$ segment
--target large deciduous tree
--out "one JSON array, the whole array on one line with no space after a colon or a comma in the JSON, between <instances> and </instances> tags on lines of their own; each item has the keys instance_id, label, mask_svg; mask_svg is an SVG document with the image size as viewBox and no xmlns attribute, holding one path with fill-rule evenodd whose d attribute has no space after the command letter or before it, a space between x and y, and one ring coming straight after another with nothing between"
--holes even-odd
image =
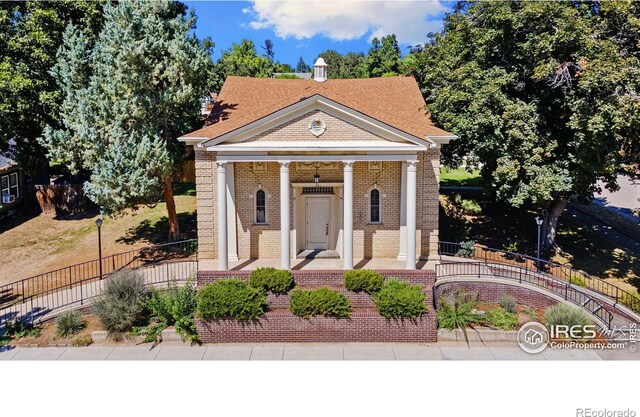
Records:
<instances>
[{"instance_id":1,"label":"large deciduous tree","mask_svg":"<svg viewBox=\"0 0 640 417\"><path fill-rule=\"evenodd\" d=\"M102 2L65 0L54 2L0 2L0 152L6 151L10 143L15 142L15 156L28 174L35 175L47 163L44 150L38 145L36 138L40 136L45 125L57 125L58 121L57 115L62 95L55 80L49 71L56 61L56 52L62 41L62 35L67 24L72 23L91 40L99 31L102 20ZM48 177L40 180L48 182Z\"/></svg>"},{"instance_id":2,"label":"large deciduous tree","mask_svg":"<svg viewBox=\"0 0 640 417\"><path fill-rule=\"evenodd\" d=\"M211 69L210 42L200 42L190 33L195 24L195 15L186 13L186 7L181 3L166 1L130 1L106 5L104 26L93 47L83 34L71 25L65 30L63 46L59 49L57 62L52 71L64 94L60 117L63 128L47 127L41 140L51 159L65 164L73 171L84 169L92 173L84 187L87 195L108 214L116 214L139 205L157 202L162 193L166 202L169 224L169 240L176 240L180 234L171 181L172 168L179 159L182 149L175 138L193 127L197 117L201 98L208 85L208 76Z\"/></svg>"},{"instance_id":3,"label":"large deciduous tree","mask_svg":"<svg viewBox=\"0 0 640 417\"><path fill-rule=\"evenodd\" d=\"M244 38L239 44L233 43L231 48L222 52L222 55L216 64L216 81L213 90L219 92L227 76L231 75L240 76L264 78L271 77L275 69L275 65L271 57L273 54L273 45L271 45L271 49L266 51L268 56L258 54L254 42Z\"/></svg>"},{"instance_id":4,"label":"large deciduous tree","mask_svg":"<svg viewBox=\"0 0 640 417\"><path fill-rule=\"evenodd\" d=\"M444 128L457 134L460 138L445 149L445 157L454 162L467 153L474 153L484 163L482 174L499 198L518 206L529 200L547 209L544 225L544 247L554 249L558 219L570 198L577 196L591 199L600 179L611 189L616 189L616 175L620 166L620 144L637 143L638 121L638 5L630 2L614 3L580 3L564 1L560 2L461 2L445 20L443 32L433 36L423 49L415 50L414 73L420 82L433 119Z\"/></svg>"}]
</instances>

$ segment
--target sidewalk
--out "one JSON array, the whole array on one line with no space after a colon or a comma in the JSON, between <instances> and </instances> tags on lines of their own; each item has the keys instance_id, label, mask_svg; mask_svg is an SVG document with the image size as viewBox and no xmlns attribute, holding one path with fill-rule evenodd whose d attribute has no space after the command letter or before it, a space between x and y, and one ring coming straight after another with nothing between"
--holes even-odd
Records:
<instances>
[{"instance_id":1,"label":"sidewalk","mask_svg":"<svg viewBox=\"0 0 640 417\"><path fill-rule=\"evenodd\" d=\"M23 348L0 348L0 360L173 360L413 360L599 360L606 359L627 360L640 359L639 352L632 353L628 350L605 351L583 350L555 350L549 348L539 354L527 354L516 345L505 343L490 345L472 343L470 349L465 343L443 342L434 344L384 343L319 343L297 344L216 344L190 347L186 345L164 343L153 348L149 345L127 346L93 346L81 348L69 347Z\"/></svg>"}]
</instances>

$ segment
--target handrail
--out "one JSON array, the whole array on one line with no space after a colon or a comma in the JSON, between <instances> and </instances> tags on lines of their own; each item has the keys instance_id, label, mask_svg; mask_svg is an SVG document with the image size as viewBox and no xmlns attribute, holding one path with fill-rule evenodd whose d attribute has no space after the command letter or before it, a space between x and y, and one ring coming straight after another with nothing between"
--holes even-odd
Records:
<instances>
[{"instance_id":1,"label":"handrail","mask_svg":"<svg viewBox=\"0 0 640 417\"><path fill-rule=\"evenodd\" d=\"M606 296L615 301L614 306L619 303L626 306L636 313L640 313L640 296L627 291L602 279L590 275L566 265L522 254L497 249L475 244L471 253L462 248L461 243L439 241L439 256L459 256L468 258L472 260L488 262L517 266L549 275L573 285L585 288ZM483 252L478 254L478 250Z\"/></svg>"},{"instance_id":2,"label":"handrail","mask_svg":"<svg viewBox=\"0 0 640 417\"><path fill-rule=\"evenodd\" d=\"M48 294L63 289L71 289L81 283L93 280L100 280L104 277L120 270L127 268L134 269L161 261L173 259L185 259L194 258L197 262L197 239L190 239L181 241L149 246L116 254L106 256L101 259L96 259L76 264L50 271L0 286L0 310L32 298Z\"/></svg>"},{"instance_id":3,"label":"handrail","mask_svg":"<svg viewBox=\"0 0 640 417\"><path fill-rule=\"evenodd\" d=\"M436 265L436 282L444 278L460 276L475 277L489 276L509 279L528 284L544 289L588 311L610 329L614 317L597 299L585 292L582 288L547 274L531 271L523 266L495 264L480 262L451 262Z\"/></svg>"}]
</instances>

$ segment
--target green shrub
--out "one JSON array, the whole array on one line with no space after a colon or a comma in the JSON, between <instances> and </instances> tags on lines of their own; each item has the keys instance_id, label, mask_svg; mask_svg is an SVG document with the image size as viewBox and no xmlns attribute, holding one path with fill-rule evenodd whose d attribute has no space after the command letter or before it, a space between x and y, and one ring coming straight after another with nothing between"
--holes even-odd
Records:
<instances>
[{"instance_id":1,"label":"green shrub","mask_svg":"<svg viewBox=\"0 0 640 417\"><path fill-rule=\"evenodd\" d=\"M570 283L581 287L586 288L587 286L586 280L584 276L576 274L572 274L570 277Z\"/></svg>"},{"instance_id":2,"label":"green shrub","mask_svg":"<svg viewBox=\"0 0 640 417\"><path fill-rule=\"evenodd\" d=\"M0 335L0 346L3 346L11 342L11 340L18 340L25 337L30 337L37 338L41 336L41 333L39 328L32 325L32 324L15 319L16 320L7 320L5 323L4 334Z\"/></svg>"},{"instance_id":3,"label":"green shrub","mask_svg":"<svg viewBox=\"0 0 640 417\"><path fill-rule=\"evenodd\" d=\"M515 253L517 253L519 249L519 243L514 241L515 242L509 242L504 245L504 250L508 252Z\"/></svg>"},{"instance_id":4,"label":"green shrub","mask_svg":"<svg viewBox=\"0 0 640 417\"><path fill-rule=\"evenodd\" d=\"M570 306L562 303L546 308L544 312L544 317L548 326L565 325L570 327L575 326L584 326L592 324L592 320L588 313L579 308Z\"/></svg>"},{"instance_id":5,"label":"green shrub","mask_svg":"<svg viewBox=\"0 0 640 417\"><path fill-rule=\"evenodd\" d=\"M401 282L394 278L383 284L379 292L373 295L373 299L380 314L385 317L396 318L406 318L415 319L420 317L427 311L427 307L425 303L426 297L421 291L420 285L411 285L405 282Z\"/></svg>"},{"instance_id":6,"label":"green shrub","mask_svg":"<svg viewBox=\"0 0 640 417\"><path fill-rule=\"evenodd\" d=\"M141 322L144 317L144 308L142 303L143 299L147 297L148 291L143 276L136 271L127 270L113 274L106 284L103 292L94 304L92 311L98 318L105 329L111 333L119 333L128 331Z\"/></svg>"},{"instance_id":7,"label":"green shrub","mask_svg":"<svg viewBox=\"0 0 640 417\"><path fill-rule=\"evenodd\" d=\"M349 317L351 312L351 308L349 300L345 295L333 290L326 288L321 288L316 290L296 290L291 293L290 300L290 309L291 313L297 316L306 318L319 315L330 317Z\"/></svg>"},{"instance_id":8,"label":"green shrub","mask_svg":"<svg viewBox=\"0 0 640 417\"><path fill-rule=\"evenodd\" d=\"M461 202L461 206L463 210L464 213L468 215L472 215L476 216L482 214L482 210L481 206L474 200L464 199Z\"/></svg>"},{"instance_id":9,"label":"green shrub","mask_svg":"<svg viewBox=\"0 0 640 417\"><path fill-rule=\"evenodd\" d=\"M484 317L476 312L477 302L477 294L467 295L463 292L457 290L454 294L454 300L453 304L449 304L442 296L438 304L437 317L438 327L450 330L458 328L462 330L466 341L469 343L466 329L474 324L480 324L484 322Z\"/></svg>"},{"instance_id":10,"label":"green shrub","mask_svg":"<svg viewBox=\"0 0 640 417\"><path fill-rule=\"evenodd\" d=\"M258 268L250 273L249 280L249 285L255 288L264 289L262 290L276 294L287 294L295 285L292 273L286 270L280 270L270 267L268 268Z\"/></svg>"},{"instance_id":11,"label":"green shrub","mask_svg":"<svg viewBox=\"0 0 640 417\"><path fill-rule=\"evenodd\" d=\"M197 316L202 319L226 319L249 320L257 319L264 314L265 310L268 305L264 291L250 286L244 282L236 279L223 280L207 285L201 289L198 295L197 310Z\"/></svg>"},{"instance_id":12,"label":"green shrub","mask_svg":"<svg viewBox=\"0 0 640 417\"><path fill-rule=\"evenodd\" d=\"M485 314L485 319L487 323L493 326L503 330L510 330L516 328L519 322L518 317L514 314L509 312L505 309L501 307L491 309L487 310Z\"/></svg>"},{"instance_id":13,"label":"green shrub","mask_svg":"<svg viewBox=\"0 0 640 417\"><path fill-rule=\"evenodd\" d=\"M475 241L471 240L470 241L466 241L460 242L460 248L456 254L456 256L467 258L473 258L475 255Z\"/></svg>"},{"instance_id":14,"label":"green shrub","mask_svg":"<svg viewBox=\"0 0 640 417\"><path fill-rule=\"evenodd\" d=\"M65 338L69 337L78 333L85 327L86 327L86 323L83 319L82 315L77 311L67 311L57 317L56 322L56 338Z\"/></svg>"},{"instance_id":15,"label":"green shrub","mask_svg":"<svg viewBox=\"0 0 640 417\"><path fill-rule=\"evenodd\" d=\"M359 292L363 291L369 294L372 294L380 290L384 281L384 277L375 271L369 270L362 269L358 270L350 270L345 272L344 277L344 284L347 290L355 292Z\"/></svg>"},{"instance_id":16,"label":"green shrub","mask_svg":"<svg viewBox=\"0 0 640 417\"><path fill-rule=\"evenodd\" d=\"M157 290L151 290L151 296L143 301L143 305L150 314L151 318L151 324L144 330L139 329L138 334L145 334L145 341L153 341L158 339L162 330L169 326L174 326L177 333L181 335L184 339L194 342L198 342L198 335L196 331L194 320L194 316L197 306L197 292L193 281L189 281L183 286L179 286L174 283L170 283L167 289Z\"/></svg>"},{"instance_id":17,"label":"green shrub","mask_svg":"<svg viewBox=\"0 0 640 417\"><path fill-rule=\"evenodd\" d=\"M72 341L72 345L75 347L85 347L90 345L94 342L90 335L84 335L76 338Z\"/></svg>"},{"instance_id":18,"label":"green shrub","mask_svg":"<svg viewBox=\"0 0 640 417\"><path fill-rule=\"evenodd\" d=\"M503 293L499 301L499 304L503 309L512 314L516 314L517 312L517 304L516 299L512 296L506 293Z\"/></svg>"}]
</instances>

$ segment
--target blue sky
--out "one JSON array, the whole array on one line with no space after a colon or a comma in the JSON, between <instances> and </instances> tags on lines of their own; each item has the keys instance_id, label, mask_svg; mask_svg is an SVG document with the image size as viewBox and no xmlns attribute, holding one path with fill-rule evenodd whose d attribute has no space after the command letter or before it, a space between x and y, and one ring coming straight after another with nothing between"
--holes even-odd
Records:
<instances>
[{"instance_id":1,"label":"blue sky","mask_svg":"<svg viewBox=\"0 0 640 417\"><path fill-rule=\"evenodd\" d=\"M198 37L210 37L216 44L213 58L218 59L222 50L229 48L233 42L237 43L244 38L252 39L256 45L262 45L265 39L272 39L277 60L295 66L300 56L310 65L319 53L327 49L334 49L342 53L353 51L366 52L370 46L370 38L396 33L403 52L411 45L423 42L428 32L441 30L444 14L452 9L453 3L434 1L356 1L288 0L279 1L186 1L187 6L195 10L198 20L196 32Z\"/></svg>"}]
</instances>

